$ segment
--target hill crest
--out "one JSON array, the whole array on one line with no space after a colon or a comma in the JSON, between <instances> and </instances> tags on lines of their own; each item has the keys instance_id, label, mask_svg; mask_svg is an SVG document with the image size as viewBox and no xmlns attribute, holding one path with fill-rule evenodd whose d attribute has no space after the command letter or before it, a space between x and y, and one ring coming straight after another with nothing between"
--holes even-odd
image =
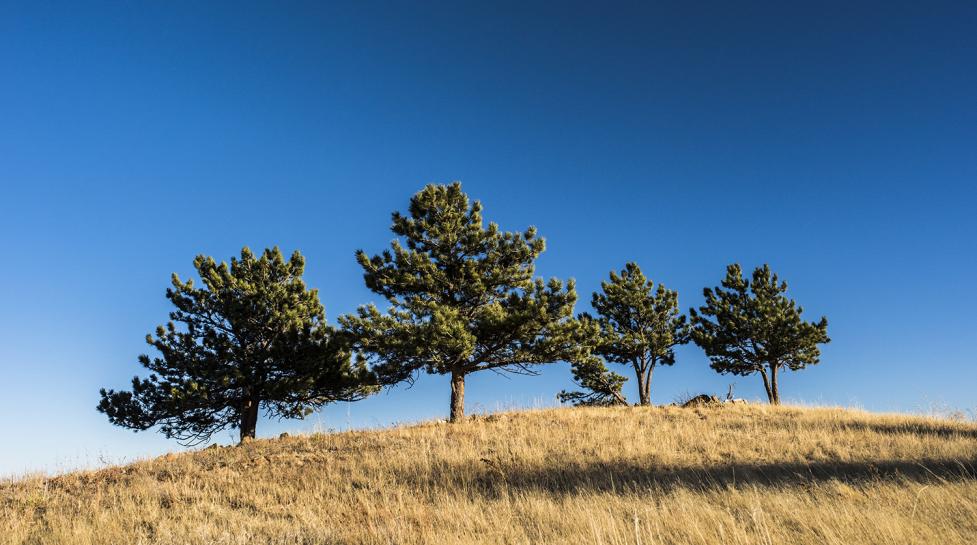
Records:
<instances>
[{"instance_id":1,"label":"hill crest","mask_svg":"<svg viewBox=\"0 0 977 545\"><path fill-rule=\"evenodd\" d=\"M32 478L0 485L0 543L192 543L305 543L738 543L742 542L803 543L969 542L977 535L977 425L901 415L879 415L845 409L727 405L701 408L651 407L548 409L477 416L457 425L434 422L377 430L294 436L165 456L128 465L45 478Z\"/></svg>"}]
</instances>

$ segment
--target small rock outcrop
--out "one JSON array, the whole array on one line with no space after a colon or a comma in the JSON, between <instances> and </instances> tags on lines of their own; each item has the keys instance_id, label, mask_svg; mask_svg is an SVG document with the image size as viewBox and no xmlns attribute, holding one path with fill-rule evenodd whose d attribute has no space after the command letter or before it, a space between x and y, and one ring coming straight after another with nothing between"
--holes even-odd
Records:
<instances>
[{"instance_id":1,"label":"small rock outcrop","mask_svg":"<svg viewBox=\"0 0 977 545\"><path fill-rule=\"evenodd\" d=\"M682 408L689 408L720 404L719 398L715 396L705 394L701 394L693 397L681 405Z\"/></svg>"}]
</instances>

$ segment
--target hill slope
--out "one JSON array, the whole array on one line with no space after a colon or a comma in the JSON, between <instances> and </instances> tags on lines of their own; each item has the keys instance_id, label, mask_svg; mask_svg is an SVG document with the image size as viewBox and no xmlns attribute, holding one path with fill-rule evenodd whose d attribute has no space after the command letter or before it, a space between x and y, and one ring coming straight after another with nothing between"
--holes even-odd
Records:
<instances>
[{"instance_id":1,"label":"hill slope","mask_svg":"<svg viewBox=\"0 0 977 545\"><path fill-rule=\"evenodd\" d=\"M774 408L765 406L725 406L699 409L661 408L563 409L492 415L454 426L432 423L387 430L292 437L160 458L131 465L44 479L29 479L0 485L0 543L567 543L641 544L792 543L847 544L870 543L973 543L977 537L977 425L831 409Z\"/></svg>"}]
</instances>

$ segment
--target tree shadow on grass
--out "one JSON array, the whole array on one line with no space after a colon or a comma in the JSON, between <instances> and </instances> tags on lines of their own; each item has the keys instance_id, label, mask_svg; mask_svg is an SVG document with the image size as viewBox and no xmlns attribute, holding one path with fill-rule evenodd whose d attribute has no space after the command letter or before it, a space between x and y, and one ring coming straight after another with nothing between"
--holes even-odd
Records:
<instances>
[{"instance_id":1,"label":"tree shadow on grass","mask_svg":"<svg viewBox=\"0 0 977 545\"><path fill-rule=\"evenodd\" d=\"M841 424L841 429L860 431L866 431L888 435L910 435L933 436L945 439L960 437L971 439L977 439L977 427L963 424L941 423L937 422L929 423L911 423L895 424L873 423L853 421Z\"/></svg>"},{"instance_id":2,"label":"tree shadow on grass","mask_svg":"<svg viewBox=\"0 0 977 545\"><path fill-rule=\"evenodd\" d=\"M887 481L894 481L902 484L977 481L977 456L966 459L953 460L945 459L894 460L871 462L819 461L813 462L733 463L696 467L656 466L652 463L642 464L631 461L606 462L547 468L527 468L490 459L482 459L480 468L444 467L430 474L402 476L405 480L420 487L445 487L470 490L494 497L508 490L540 491L555 495L573 495L585 492L607 492L625 494L651 490L669 492L680 489L695 491L714 491L732 488L778 488L803 487L834 481L857 485Z\"/></svg>"},{"instance_id":3,"label":"tree shadow on grass","mask_svg":"<svg viewBox=\"0 0 977 545\"><path fill-rule=\"evenodd\" d=\"M875 433L886 435L933 437L944 439L962 438L967 439L977 439L977 426L968 423L940 422L902 422L896 423L866 422L853 420L828 423L829 428L838 430ZM751 421L733 421L723 423L724 428L740 430L752 430L755 426Z\"/></svg>"}]
</instances>

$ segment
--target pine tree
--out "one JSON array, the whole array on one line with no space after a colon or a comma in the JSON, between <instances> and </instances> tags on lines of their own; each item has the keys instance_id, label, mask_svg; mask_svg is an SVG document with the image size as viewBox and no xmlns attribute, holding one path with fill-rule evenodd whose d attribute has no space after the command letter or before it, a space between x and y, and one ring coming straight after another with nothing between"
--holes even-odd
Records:
<instances>
[{"instance_id":1,"label":"pine tree","mask_svg":"<svg viewBox=\"0 0 977 545\"><path fill-rule=\"evenodd\" d=\"M743 278L740 265L734 264L727 267L727 273L721 287L704 289L706 304L697 311L690 309L693 326L693 339L710 357L712 368L718 372L739 375L760 374L770 403L779 405L778 372L784 368L796 371L819 362L820 351L817 345L830 342L827 333L827 320L824 316L817 322L804 322L801 317L803 309L785 295L787 284L780 281L767 265L755 269L751 281Z\"/></svg>"},{"instance_id":2,"label":"pine tree","mask_svg":"<svg viewBox=\"0 0 977 545\"><path fill-rule=\"evenodd\" d=\"M200 254L193 262L204 287L195 287L192 279L183 281L174 273L166 296L174 306L169 323L145 338L160 356L141 355L138 362L152 373L146 378L133 377L131 391L102 390L98 411L105 413L113 424L139 431L158 426L163 434L189 445L207 441L216 431L238 427L241 440L254 437L260 408L268 417L301 418L326 402L360 399L376 389L364 365L352 366L348 343L325 323L324 312L316 290L307 290L302 279L305 261L297 250L287 262L278 248L264 251L259 259L246 247L228 264Z\"/></svg>"},{"instance_id":3,"label":"pine tree","mask_svg":"<svg viewBox=\"0 0 977 545\"><path fill-rule=\"evenodd\" d=\"M597 314L595 318L586 313L581 315L582 322L595 321L600 332L593 352L607 361L632 367L637 379L640 405L651 405L650 391L653 372L658 365L673 365L675 361L674 347L689 342L690 329L685 316L679 312L677 292L667 289L661 283L657 286L643 274L637 264L629 262L619 274L611 270L609 281L602 282L601 291L593 294L592 305ZM591 404L596 403L627 403L619 393L625 378L607 370L605 365L585 360L573 364L574 376L579 384L591 392L585 393L563 392L560 397L562 401Z\"/></svg>"},{"instance_id":4,"label":"pine tree","mask_svg":"<svg viewBox=\"0 0 977 545\"><path fill-rule=\"evenodd\" d=\"M580 325L572 317L576 296L573 281L534 279L534 262L546 246L532 226L523 233L502 232L495 223L483 224L481 203L471 203L458 182L448 185L428 185L411 199L407 217L395 211L392 216L392 231L403 240L393 240L391 249L371 258L360 249L356 255L368 287L389 301L389 312L381 313L373 304L359 308L357 314L343 316L339 320L354 340L355 347L386 385L413 380L420 371L451 376L450 420L455 423L464 417L464 381L469 374L489 370L505 373L532 374L532 365L574 358L580 351Z\"/></svg>"},{"instance_id":5,"label":"pine tree","mask_svg":"<svg viewBox=\"0 0 977 545\"><path fill-rule=\"evenodd\" d=\"M587 358L581 358L571 364L571 370L575 381L585 391L561 391L557 396L561 403L570 403L577 406L601 406L628 405L628 401L621 391L627 378L608 369L603 361L597 355Z\"/></svg>"}]
</instances>

